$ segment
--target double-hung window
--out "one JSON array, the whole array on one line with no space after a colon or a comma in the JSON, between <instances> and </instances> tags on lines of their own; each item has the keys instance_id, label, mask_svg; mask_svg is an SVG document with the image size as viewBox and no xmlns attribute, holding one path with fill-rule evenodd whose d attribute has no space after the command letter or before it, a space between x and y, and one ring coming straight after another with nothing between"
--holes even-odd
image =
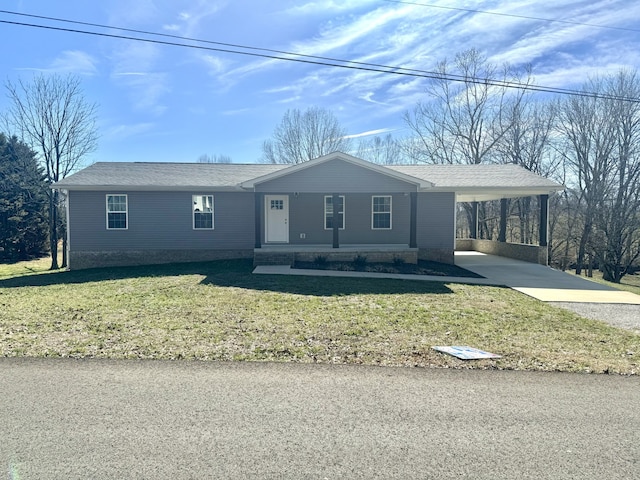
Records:
<instances>
[{"instance_id":1,"label":"double-hung window","mask_svg":"<svg viewBox=\"0 0 640 480\"><path fill-rule=\"evenodd\" d=\"M128 228L128 201L126 194L106 194L107 229L118 229L122 230Z\"/></svg>"},{"instance_id":2,"label":"double-hung window","mask_svg":"<svg viewBox=\"0 0 640 480\"><path fill-rule=\"evenodd\" d=\"M334 225L334 219L337 221L339 230L345 228L344 216L345 206L345 196L339 196L337 208L334 209L333 200L333 196L324 196L324 229L333 229Z\"/></svg>"},{"instance_id":3,"label":"double-hung window","mask_svg":"<svg viewBox=\"0 0 640 480\"><path fill-rule=\"evenodd\" d=\"M213 195L192 195L193 215L193 229L214 229L214 204Z\"/></svg>"},{"instance_id":4,"label":"double-hung window","mask_svg":"<svg viewBox=\"0 0 640 480\"><path fill-rule=\"evenodd\" d=\"M372 196L372 229L392 229L392 196Z\"/></svg>"}]
</instances>

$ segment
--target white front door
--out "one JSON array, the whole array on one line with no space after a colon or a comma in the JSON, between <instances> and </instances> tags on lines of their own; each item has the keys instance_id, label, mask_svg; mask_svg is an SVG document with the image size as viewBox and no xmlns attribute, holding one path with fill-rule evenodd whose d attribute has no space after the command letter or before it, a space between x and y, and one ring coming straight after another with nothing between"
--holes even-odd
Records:
<instances>
[{"instance_id":1,"label":"white front door","mask_svg":"<svg viewBox=\"0 0 640 480\"><path fill-rule=\"evenodd\" d=\"M288 195L265 195L265 206L266 212L265 217L266 243L275 242L288 243L289 239L289 220Z\"/></svg>"}]
</instances>

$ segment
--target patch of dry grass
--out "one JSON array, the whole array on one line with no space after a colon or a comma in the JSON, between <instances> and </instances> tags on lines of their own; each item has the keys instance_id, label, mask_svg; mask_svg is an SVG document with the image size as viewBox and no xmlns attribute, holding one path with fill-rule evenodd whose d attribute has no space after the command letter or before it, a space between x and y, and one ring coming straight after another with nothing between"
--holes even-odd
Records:
<instances>
[{"instance_id":1,"label":"patch of dry grass","mask_svg":"<svg viewBox=\"0 0 640 480\"><path fill-rule=\"evenodd\" d=\"M0 277L0 356L39 356L317 362L461 368L489 368L639 374L640 336L548 305L505 288L415 281L252 275L250 261L225 261L208 263L110 269ZM469 345L503 355L502 359L464 362L432 350L432 345Z\"/></svg>"}]
</instances>

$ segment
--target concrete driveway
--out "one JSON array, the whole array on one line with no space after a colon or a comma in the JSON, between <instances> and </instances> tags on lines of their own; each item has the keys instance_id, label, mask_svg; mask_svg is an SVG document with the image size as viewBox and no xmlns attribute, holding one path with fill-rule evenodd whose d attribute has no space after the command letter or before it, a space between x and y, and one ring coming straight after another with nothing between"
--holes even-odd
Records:
<instances>
[{"instance_id":1,"label":"concrete driveway","mask_svg":"<svg viewBox=\"0 0 640 480\"><path fill-rule=\"evenodd\" d=\"M640 305L640 296L614 288L545 266L502 257L475 252L455 252L455 259L456 265L483 276L496 285L504 285L545 302L567 302L590 303L623 304Z\"/></svg>"}]
</instances>

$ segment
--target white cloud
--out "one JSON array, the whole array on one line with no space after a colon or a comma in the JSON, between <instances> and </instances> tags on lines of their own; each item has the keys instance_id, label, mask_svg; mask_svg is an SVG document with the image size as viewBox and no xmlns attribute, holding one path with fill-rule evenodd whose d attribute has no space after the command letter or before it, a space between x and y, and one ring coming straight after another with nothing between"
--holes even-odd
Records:
<instances>
[{"instance_id":1,"label":"white cloud","mask_svg":"<svg viewBox=\"0 0 640 480\"><path fill-rule=\"evenodd\" d=\"M227 69L228 62L224 60L220 57L215 55L209 54L201 54L199 57L201 61L205 64L208 70L210 75L217 76L223 73Z\"/></svg>"},{"instance_id":2,"label":"white cloud","mask_svg":"<svg viewBox=\"0 0 640 480\"><path fill-rule=\"evenodd\" d=\"M162 12L156 7L155 0L138 0L134 1L124 0L120 2L115 2L113 7L109 11L109 24L121 26L137 25L156 21Z\"/></svg>"},{"instance_id":3,"label":"white cloud","mask_svg":"<svg viewBox=\"0 0 640 480\"><path fill-rule=\"evenodd\" d=\"M180 12L177 17L178 21L178 25L182 25L180 29L185 36L194 36L200 33L202 29L202 25L207 19L223 10L227 3L227 0L219 0L215 1L209 0L198 0L189 3L189 8Z\"/></svg>"},{"instance_id":4,"label":"white cloud","mask_svg":"<svg viewBox=\"0 0 640 480\"><path fill-rule=\"evenodd\" d=\"M154 123L145 122L147 123L127 124L113 125L105 129L105 137L109 139L110 138L121 140L131 137L137 136L151 131L155 127Z\"/></svg>"},{"instance_id":5,"label":"white cloud","mask_svg":"<svg viewBox=\"0 0 640 480\"><path fill-rule=\"evenodd\" d=\"M163 30L165 30L171 32L176 32L180 31L181 28L180 25L176 24L167 24L162 26Z\"/></svg>"},{"instance_id":6,"label":"white cloud","mask_svg":"<svg viewBox=\"0 0 640 480\"><path fill-rule=\"evenodd\" d=\"M371 130L355 134L348 135L344 137L348 139L363 138L363 137L379 135L392 132L395 129L385 128L381 128L383 129L379 129Z\"/></svg>"},{"instance_id":7,"label":"white cloud","mask_svg":"<svg viewBox=\"0 0 640 480\"><path fill-rule=\"evenodd\" d=\"M91 76L95 75L99 72L96 66L97 61L94 57L85 52L76 50L69 50L63 52L60 56L53 61L47 71L61 73L72 73L80 75Z\"/></svg>"},{"instance_id":8,"label":"white cloud","mask_svg":"<svg viewBox=\"0 0 640 480\"><path fill-rule=\"evenodd\" d=\"M322 13L320 14L347 12L351 11L357 8L361 8L369 4L379 3L375 0L366 1L362 0L321 0L319 1L312 1L298 5L295 5L285 10L283 13L288 15L299 16L305 16Z\"/></svg>"},{"instance_id":9,"label":"white cloud","mask_svg":"<svg viewBox=\"0 0 640 480\"><path fill-rule=\"evenodd\" d=\"M162 59L160 48L150 43L127 43L111 57L113 67L111 77L118 86L127 90L134 109L140 111L145 111L153 115L160 115L167 109L162 100L165 95L171 91L168 73L158 69Z\"/></svg>"},{"instance_id":10,"label":"white cloud","mask_svg":"<svg viewBox=\"0 0 640 480\"><path fill-rule=\"evenodd\" d=\"M242 108L240 109L236 109L223 111L221 115L230 116L241 115L252 111L252 109L248 108Z\"/></svg>"}]
</instances>

